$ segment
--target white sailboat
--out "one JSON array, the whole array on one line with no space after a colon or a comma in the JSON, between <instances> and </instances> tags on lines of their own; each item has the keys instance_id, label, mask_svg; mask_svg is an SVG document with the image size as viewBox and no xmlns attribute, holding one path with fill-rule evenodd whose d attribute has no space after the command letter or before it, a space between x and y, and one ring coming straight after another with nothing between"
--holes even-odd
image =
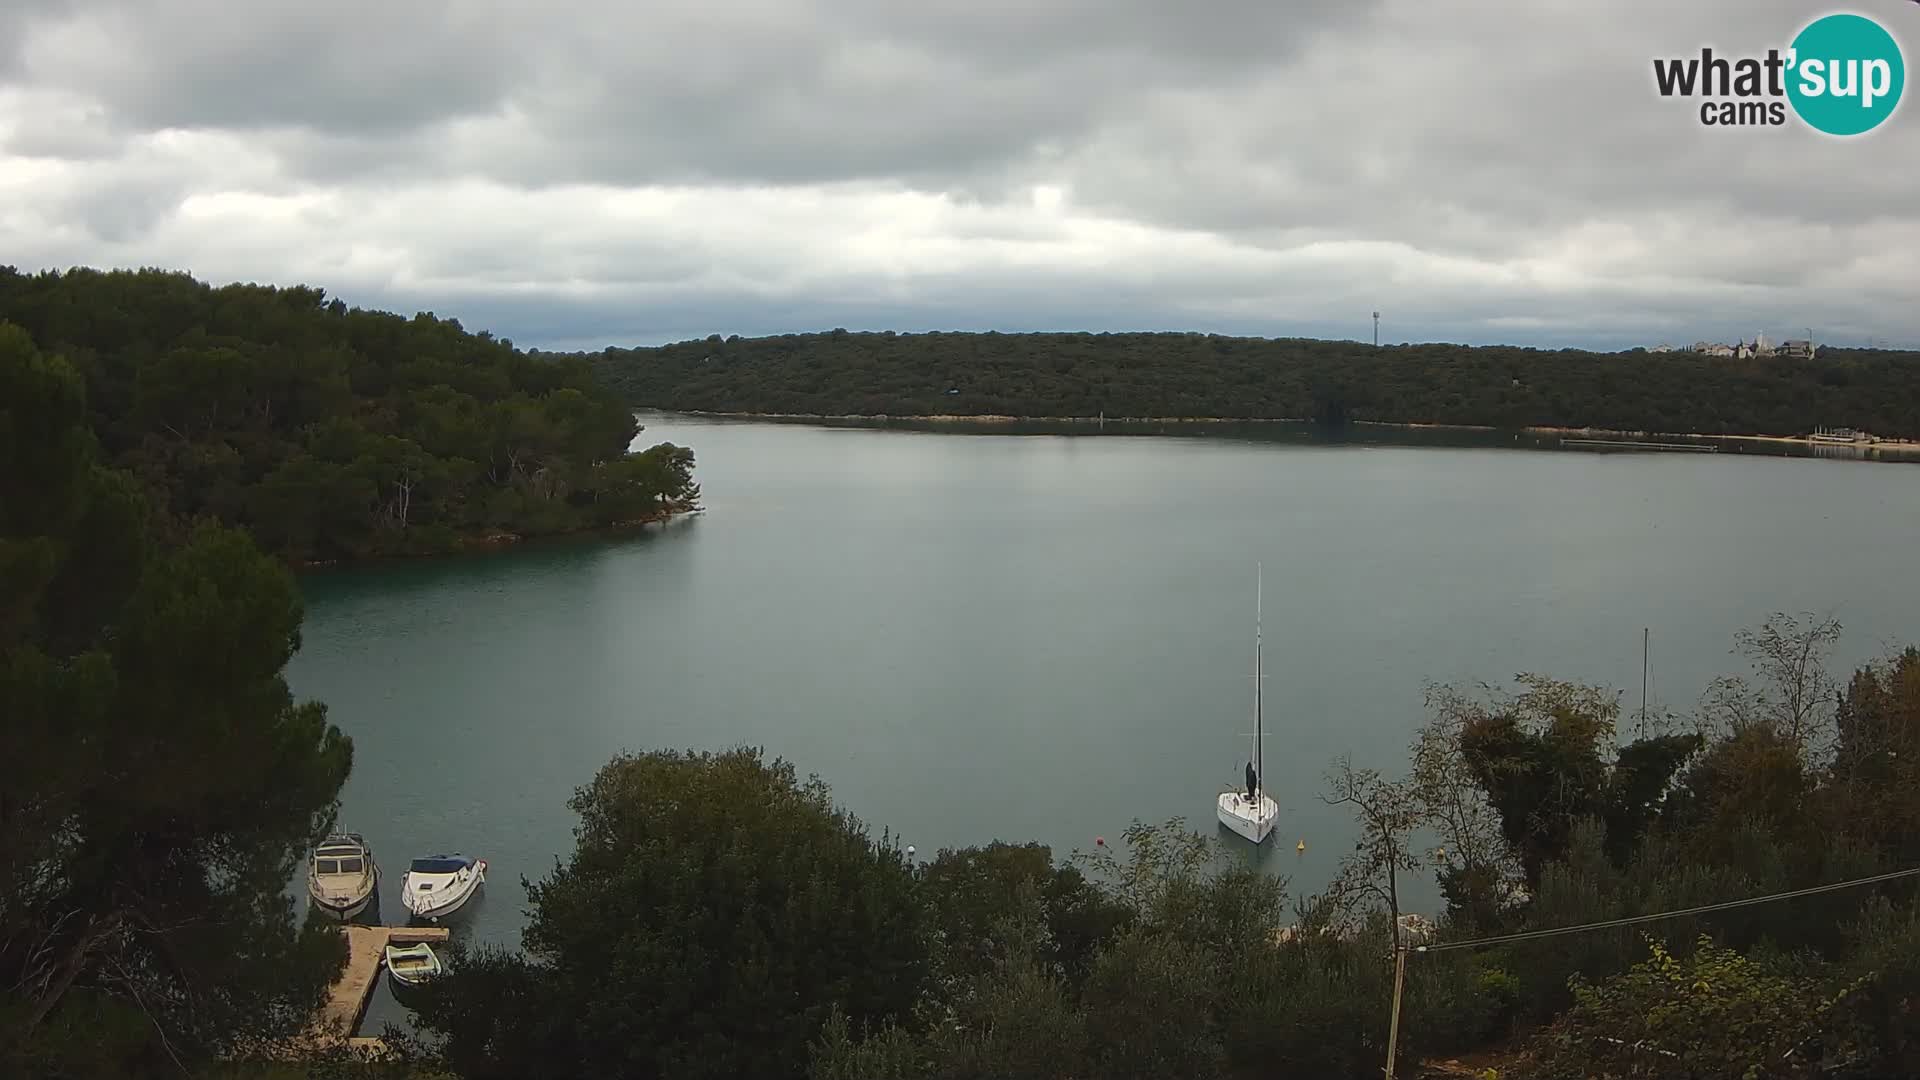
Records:
<instances>
[{"instance_id":1,"label":"white sailboat","mask_svg":"<svg viewBox=\"0 0 1920 1080\"><path fill-rule=\"evenodd\" d=\"M1217 813L1219 821L1237 834L1256 844L1262 843L1270 833L1278 815L1278 805L1264 791L1262 727L1263 687L1261 617L1261 572L1257 566L1256 593L1256 625L1255 720L1250 757L1246 769L1245 789L1231 788L1221 791L1217 799Z\"/></svg>"}]
</instances>

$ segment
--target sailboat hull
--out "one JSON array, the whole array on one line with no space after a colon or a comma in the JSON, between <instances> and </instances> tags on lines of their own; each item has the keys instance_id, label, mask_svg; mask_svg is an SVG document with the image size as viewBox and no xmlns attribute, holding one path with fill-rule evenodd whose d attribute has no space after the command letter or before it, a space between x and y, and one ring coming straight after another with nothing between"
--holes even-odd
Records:
<instances>
[{"instance_id":1,"label":"sailboat hull","mask_svg":"<svg viewBox=\"0 0 1920 1080\"><path fill-rule=\"evenodd\" d=\"M1255 844L1260 844L1270 835L1278 815L1277 803L1261 792L1257 804L1249 801L1243 791L1229 791L1220 793L1217 803L1217 815L1220 822L1238 835Z\"/></svg>"}]
</instances>

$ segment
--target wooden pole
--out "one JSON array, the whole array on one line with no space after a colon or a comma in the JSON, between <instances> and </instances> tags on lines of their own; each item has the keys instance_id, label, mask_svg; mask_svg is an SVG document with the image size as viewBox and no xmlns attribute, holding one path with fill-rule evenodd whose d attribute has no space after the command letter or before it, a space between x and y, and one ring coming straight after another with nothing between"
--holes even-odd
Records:
<instances>
[{"instance_id":1,"label":"wooden pole","mask_svg":"<svg viewBox=\"0 0 1920 1080\"><path fill-rule=\"evenodd\" d=\"M1386 1080L1394 1080L1397 1049L1397 1040L1400 1017L1407 949L1404 945L1398 943L1399 929L1397 924L1395 928L1396 946L1396 965L1385 1074Z\"/></svg>"}]
</instances>

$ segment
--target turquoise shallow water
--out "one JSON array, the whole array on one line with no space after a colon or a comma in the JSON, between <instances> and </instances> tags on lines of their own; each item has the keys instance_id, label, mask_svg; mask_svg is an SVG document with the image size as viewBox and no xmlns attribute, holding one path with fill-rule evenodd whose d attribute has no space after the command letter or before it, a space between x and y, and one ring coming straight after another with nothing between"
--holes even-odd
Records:
<instances>
[{"instance_id":1,"label":"turquoise shallow water","mask_svg":"<svg viewBox=\"0 0 1920 1080\"><path fill-rule=\"evenodd\" d=\"M1283 812L1265 862L1306 892L1323 886L1353 834L1345 816L1317 799L1331 758L1400 771L1428 681L1500 681L1527 670L1616 686L1638 707L1642 626L1652 627L1655 706L1690 707L1711 677L1737 670L1731 635L1776 609L1829 611L1847 625L1839 661L1851 663L1919 635L1920 579L1909 570L1920 527L1920 468L1839 461L1683 454L1593 454L1474 448L1329 446L1196 438L958 435L649 417L641 440L693 446L707 512L637 536L543 542L489 555L309 574L304 646L289 670L297 694L322 699L357 745L341 825L364 833L385 867L383 914L397 921L399 879L410 856L460 850L492 861L485 895L458 918L459 933L512 944L522 921L521 875L540 877L572 844L568 795L619 750L758 744L825 778L853 812L929 854L940 847L1037 838L1063 854L1139 820L1184 816L1211 833L1214 793L1238 779L1250 723L1254 563L1265 563L1267 781ZM382 990L368 1023L402 1015Z\"/></svg>"}]
</instances>

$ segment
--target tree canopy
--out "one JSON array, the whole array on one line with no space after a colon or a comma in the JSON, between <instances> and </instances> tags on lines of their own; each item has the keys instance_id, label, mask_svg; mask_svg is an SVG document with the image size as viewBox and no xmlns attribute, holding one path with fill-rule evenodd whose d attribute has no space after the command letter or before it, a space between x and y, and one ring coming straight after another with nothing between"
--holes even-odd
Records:
<instances>
[{"instance_id":1,"label":"tree canopy","mask_svg":"<svg viewBox=\"0 0 1920 1080\"><path fill-rule=\"evenodd\" d=\"M1289 899L1289 885L1177 820L1130 827L1119 841L1061 860L1037 843L944 850L913 870L836 824L824 790L747 757L665 754L619 759L575 799L583 820L575 858L539 886L525 954L485 953L448 976L422 1017L447 1039L445 1060L464 1075L703 1075L726 1070L818 1080L1135 1077L1377 1077L1385 1057L1396 944L1562 928L1847 880L1910 864L1916 793L1904 761L1920 732L1920 650L1864 666L1842 685L1824 672L1836 625L1782 614L1736 639L1755 676L1716 683L1693 720L1651 712L1630 737L1618 731L1618 693L1541 676L1520 675L1517 691L1433 687L1405 780L1339 760L1323 798L1353 811L1361 838L1324 894ZM1885 885L1566 936L1409 956L1399 1040L1401 1066L1498 1045L1527 1047L1541 1075L1868 1076L1909 1074L1920 1055L1910 1019L1920 1003L1920 917L1911 885ZM1435 871L1448 903L1434 927L1397 923L1404 881ZM765 816L798 800L802 825Z\"/></svg>"},{"instance_id":2,"label":"tree canopy","mask_svg":"<svg viewBox=\"0 0 1920 1080\"><path fill-rule=\"evenodd\" d=\"M808 1045L836 1008L859 1023L884 1021L913 1006L926 976L927 941L905 855L833 804L823 783L799 781L785 761L764 762L756 750L720 754L656 752L617 758L574 796L577 847L569 861L529 888L530 921L524 933L525 955L485 951L462 958L454 972L436 983L422 1009L424 1023L448 1036L450 1060L469 1076L781 1077L804 1071Z\"/></svg>"},{"instance_id":3,"label":"tree canopy","mask_svg":"<svg viewBox=\"0 0 1920 1080\"><path fill-rule=\"evenodd\" d=\"M248 529L265 549L294 561L325 561L386 554L431 553L504 536L552 533L656 517L695 500L691 451L665 443L629 457L638 427L625 403L596 382L583 360L530 356L488 333L468 333L456 320L352 309L313 287L210 286L181 273L77 270L26 275L0 266L0 323L15 323L45 354L64 356L84 378L88 417L106 463L135 474L165 513L158 525L177 540L200 515Z\"/></svg>"},{"instance_id":4,"label":"tree canopy","mask_svg":"<svg viewBox=\"0 0 1920 1080\"><path fill-rule=\"evenodd\" d=\"M641 406L671 410L826 415L1284 419L1469 425L1508 428L1543 426L1671 433L1801 435L1818 427L1850 426L1890 437L1920 438L1920 353L1823 348L1814 359L1716 357L1688 352L1597 352L1431 344L1374 347L1349 341L1243 338L1191 333L851 333L838 331L759 338L718 337L649 348L612 348L586 357L603 380Z\"/></svg>"},{"instance_id":5,"label":"tree canopy","mask_svg":"<svg viewBox=\"0 0 1920 1080\"><path fill-rule=\"evenodd\" d=\"M20 328L0 327L0 522L0 756L7 764L0 796L0 1074L52 1077L132 1076L174 1069L302 1028L345 956L338 935L299 921L284 891L306 849L328 829L353 751L319 704L295 702L281 672L299 643L300 598L288 573L240 532L208 522L194 526L178 546L158 545L141 485L97 462L82 379L65 360L43 355Z\"/></svg>"}]
</instances>

